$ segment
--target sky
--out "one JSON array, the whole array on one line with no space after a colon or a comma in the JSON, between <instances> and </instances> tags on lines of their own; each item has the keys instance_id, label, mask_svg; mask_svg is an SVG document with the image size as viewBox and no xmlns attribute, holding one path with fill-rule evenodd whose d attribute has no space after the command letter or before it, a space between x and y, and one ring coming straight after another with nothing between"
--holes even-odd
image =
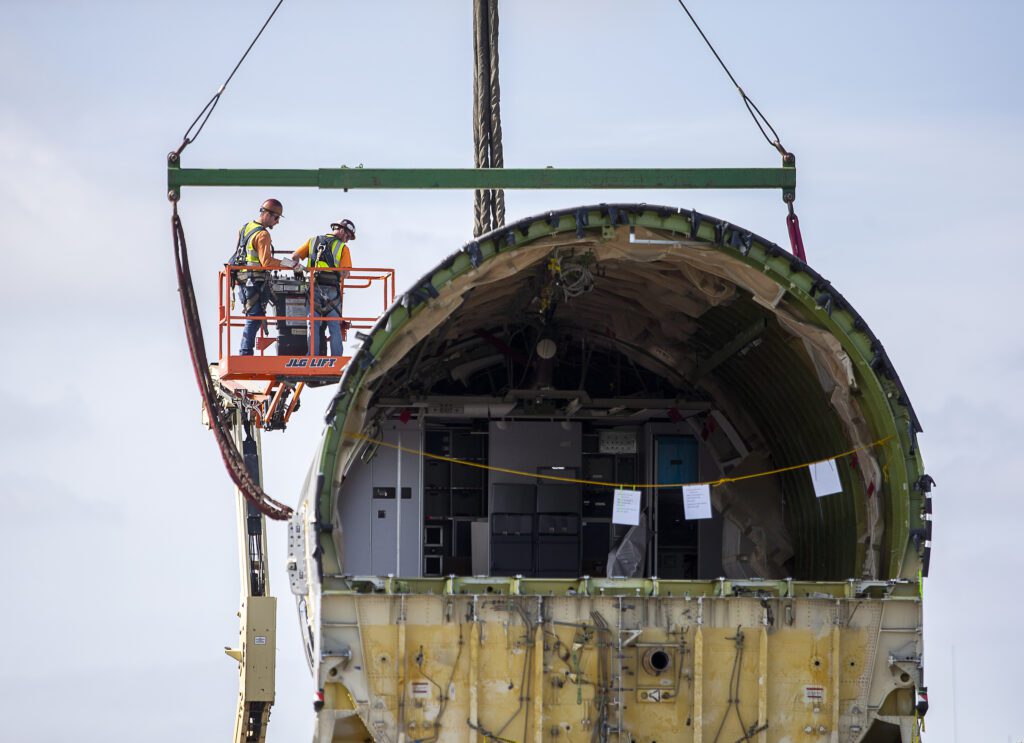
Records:
<instances>
[{"instance_id":1,"label":"sky","mask_svg":"<svg viewBox=\"0 0 1024 743\"><path fill-rule=\"evenodd\" d=\"M187 358L173 270L164 162L191 120L220 85L273 6L269 0L155 3L106 0L0 0L0 236L10 275L0 299L7 382L0 387L0 565L0 741L226 740L231 734L237 684L236 664L221 652L237 640L238 576L233 492L210 433L200 424L200 402ZM926 743L1024 740L1024 705L1019 704L1023 573L1020 456L1024 418L1024 341L1016 305L1024 149L1021 145L1024 5L1014 2L690 0L690 7L743 87L768 117L798 161L797 207L810 264L837 286L883 342L923 423L922 452L934 480L935 546L925 593L925 671L931 699ZM186 167L472 167L472 5L465 0L369 2L286 0L183 160ZM504 0L500 42L504 154L508 167L775 167L779 162L675 0ZM231 251L237 229L268 195L284 201L286 217L273 233L276 247L295 247L343 216L356 222L355 265L395 267L401 291L472 237L472 196L461 192L185 189L180 207L211 347L216 270ZM618 200L696 208L786 245L785 210L777 192L516 192L506 193L510 220L572 205ZM284 568L284 527L270 525L271 589L279 597L278 690L268 741L301 740L312 731L311 690ZM329 389L311 392L286 432L264 436L265 482L271 496L293 503L319 438Z\"/></svg>"}]
</instances>

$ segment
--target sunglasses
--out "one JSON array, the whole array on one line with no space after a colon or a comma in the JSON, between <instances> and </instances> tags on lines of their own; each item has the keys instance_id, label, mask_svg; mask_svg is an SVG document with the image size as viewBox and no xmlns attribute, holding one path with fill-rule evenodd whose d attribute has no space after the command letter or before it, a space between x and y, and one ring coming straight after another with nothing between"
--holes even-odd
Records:
<instances>
[{"instance_id":1,"label":"sunglasses","mask_svg":"<svg viewBox=\"0 0 1024 743\"><path fill-rule=\"evenodd\" d=\"M272 215L274 217L279 220L284 216L280 213L274 212L272 210L262 209L261 210L262 213L268 213Z\"/></svg>"}]
</instances>

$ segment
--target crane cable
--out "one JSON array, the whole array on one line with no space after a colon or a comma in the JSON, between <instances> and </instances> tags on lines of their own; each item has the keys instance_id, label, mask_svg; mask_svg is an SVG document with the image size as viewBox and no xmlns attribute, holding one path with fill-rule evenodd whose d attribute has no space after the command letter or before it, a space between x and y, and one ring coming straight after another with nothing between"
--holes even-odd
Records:
<instances>
[{"instance_id":1,"label":"crane cable","mask_svg":"<svg viewBox=\"0 0 1024 743\"><path fill-rule=\"evenodd\" d=\"M789 165L795 164L795 156L782 145L779 135L765 116L739 84L683 1L677 0L680 5L740 95L745 106L766 141L782 155L784 164ZM804 262L807 260L798 219L794 209L795 194L788 193L783 196L788 208L786 221L792 254Z\"/></svg>"},{"instance_id":2,"label":"crane cable","mask_svg":"<svg viewBox=\"0 0 1024 743\"><path fill-rule=\"evenodd\" d=\"M274 8L233 69L224 82L195 118L184 134L182 142L176 150L172 152L169 158L175 161L179 159L185 148L197 138L212 114L226 88L282 4L284 0L278 0Z\"/></svg>"},{"instance_id":3,"label":"crane cable","mask_svg":"<svg viewBox=\"0 0 1024 743\"><path fill-rule=\"evenodd\" d=\"M244 497L249 501L263 514L275 520L286 520L292 515L292 508L269 497L249 473L243 458L235 444L227 415L217 402L216 390L208 365L200 318L190 272L185 235L176 202L173 202L172 233L181 307L191 360L206 412L230 477Z\"/></svg>"},{"instance_id":4,"label":"crane cable","mask_svg":"<svg viewBox=\"0 0 1024 743\"><path fill-rule=\"evenodd\" d=\"M683 1L677 0L704 41L724 71L739 93L745 106L767 142L785 158L793 156L781 143L779 136L774 128L756 105L744 91L730 71ZM765 130L765 126L771 133L773 140Z\"/></svg>"},{"instance_id":5,"label":"crane cable","mask_svg":"<svg viewBox=\"0 0 1024 743\"><path fill-rule=\"evenodd\" d=\"M186 240L177 205L178 196L173 192L170 197L173 206L171 225L180 302L190 357L210 426L215 435L221 455L229 475L241 494L262 513L271 519L286 520L292 515L292 508L269 497L257 481L251 476L235 443L227 412L218 404L216 388L209 369L199 312L189 265ZM197 138L210 118L226 88L284 1L279 0L224 82L188 127L178 148L168 154L168 162L177 162L185 148Z\"/></svg>"},{"instance_id":6,"label":"crane cable","mask_svg":"<svg viewBox=\"0 0 1024 743\"><path fill-rule=\"evenodd\" d=\"M474 51L474 116L473 129L476 168L504 168L500 114L500 96L498 38L499 31L498 0L474 0L473 9ZM500 189L477 189L474 193L474 237L505 225L505 210L504 191Z\"/></svg>"}]
</instances>

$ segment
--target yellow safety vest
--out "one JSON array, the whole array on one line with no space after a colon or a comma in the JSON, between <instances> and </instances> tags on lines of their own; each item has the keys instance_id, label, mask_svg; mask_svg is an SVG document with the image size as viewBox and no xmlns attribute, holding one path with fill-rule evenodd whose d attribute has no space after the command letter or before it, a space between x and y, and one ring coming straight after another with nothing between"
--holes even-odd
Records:
<instances>
[{"instance_id":1,"label":"yellow safety vest","mask_svg":"<svg viewBox=\"0 0 1024 743\"><path fill-rule=\"evenodd\" d=\"M255 266L261 265L259 255L254 243L255 236L267 229L257 221L250 221L243 226L239 233L239 246L244 249L244 265ZM266 272L242 271L236 272L237 280L245 281L251 278L255 280L266 280Z\"/></svg>"},{"instance_id":2,"label":"yellow safety vest","mask_svg":"<svg viewBox=\"0 0 1024 743\"><path fill-rule=\"evenodd\" d=\"M307 264L311 268L336 268L340 266L342 257L347 248L347 244L332 235L318 235L310 238L309 243L310 247ZM340 272L324 272L316 274L316 281L323 283L340 284Z\"/></svg>"}]
</instances>

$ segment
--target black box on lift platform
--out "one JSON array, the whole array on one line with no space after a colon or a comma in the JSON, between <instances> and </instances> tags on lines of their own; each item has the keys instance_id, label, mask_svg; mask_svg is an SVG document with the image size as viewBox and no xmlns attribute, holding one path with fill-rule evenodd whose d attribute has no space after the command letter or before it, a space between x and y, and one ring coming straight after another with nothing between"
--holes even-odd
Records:
<instances>
[{"instance_id":1,"label":"black box on lift platform","mask_svg":"<svg viewBox=\"0 0 1024 743\"><path fill-rule=\"evenodd\" d=\"M294 277L276 277L271 282L271 292L276 316L303 317L308 315L307 305L309 294L309 285L305 279ZM278 344L277 355L282 356L301 356L308 354L308 329L306 320L292 319L283 319L279 317L276 321Z\"/></svg>"}]
</instances>

